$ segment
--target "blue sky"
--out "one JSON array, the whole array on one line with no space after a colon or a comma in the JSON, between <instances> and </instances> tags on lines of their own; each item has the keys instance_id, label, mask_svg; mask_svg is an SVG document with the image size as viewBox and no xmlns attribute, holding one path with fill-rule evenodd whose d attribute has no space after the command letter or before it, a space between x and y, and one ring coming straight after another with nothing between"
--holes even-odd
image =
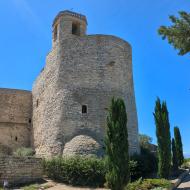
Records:
<instances>
[{"instance_id":1,"label":"blue sky","mask_svg":"<svg viewBox=\"0 0 190 190\"><path fill-rule=\"evenodd\" d=\"M135 89L140 133L151 135L156 143L155 132L155 128L153 115L155 100L158 95L162 100L166 100L170 114L171 131L173 136L173 127L176 125L180 127L184 146L184 153L190 154L190 83L190 56L188 55L182 57L177 55L177 52L167 42L162 40L160 36L156 33L160 25L169 25L168 15L172 14L177 15L178 10L184 10L189 11L190 4L190 0L106 0L35 0L0 0L0 21L1 25L0 36L0 87L31 90L33 82L41 70L45 63L45 58L51 47L51 27L53 19L59 11L67 9L82 13L86 15L88 19L88 34L110 34L118 36L129 42L133 48L133 65Z\"/></svg>"}]
</instances>

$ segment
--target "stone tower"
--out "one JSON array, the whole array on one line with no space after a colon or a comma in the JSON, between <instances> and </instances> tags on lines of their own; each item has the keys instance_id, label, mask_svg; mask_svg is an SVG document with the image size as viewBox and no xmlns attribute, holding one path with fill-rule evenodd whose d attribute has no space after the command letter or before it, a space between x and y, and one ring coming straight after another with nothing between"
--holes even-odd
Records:
<instances>
[{"instance_id":1,"label":"stone tower","mask_svg":"<svg viewBox=\"0 0 190 190\"><path fill-rule=\"evenodd\" d=\"M108 35L86 35L87 21L85 16L69 11L63 11L58 14L53 23L53 47L51 51L47 56L46 60L46 64L36 81L33 87L33 122L34 144L37 155L48 156L74 154L92 154L103 155L103 150L102 148L105 131L107 110L109 106L112 97L120 97L124 99L126 106L128 117L128 126L130 153L139 152L137 115L136 110L132 71L132 57L130 44L123 40L117 37Z\"/></svg>"}]
</instances>

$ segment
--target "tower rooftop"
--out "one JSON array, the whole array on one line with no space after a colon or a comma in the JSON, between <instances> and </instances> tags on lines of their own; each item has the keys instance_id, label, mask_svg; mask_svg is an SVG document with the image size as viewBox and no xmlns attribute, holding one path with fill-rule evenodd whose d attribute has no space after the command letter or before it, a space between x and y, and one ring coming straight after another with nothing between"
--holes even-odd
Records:
<instances>
[{"instance_id":1,"label":"tower rooftop","mask_svg":"<svg viewBox=\"0 0 190 190\"><path fill-rule=\"evenodd\" d=\"M53 26L55 24L60 17L65 16L70 16L75 17L82 20L86 22L87 25L87 21L86 16L78 13L67 10L65 10L60 12L59 12L57 16L55 18L53 22Z\"/></svg>"}]
</instances>

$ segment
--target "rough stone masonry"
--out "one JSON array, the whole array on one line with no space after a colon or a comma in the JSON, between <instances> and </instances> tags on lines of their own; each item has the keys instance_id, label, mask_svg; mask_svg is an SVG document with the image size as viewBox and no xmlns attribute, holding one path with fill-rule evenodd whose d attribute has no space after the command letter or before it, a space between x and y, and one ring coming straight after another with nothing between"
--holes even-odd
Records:
<instances>
[{"instance_id":1,"label":"rough stone masonry","mask_svg":"<svg viewBox=\"0 0 190 190\"><path fill-rule=\"evenodd\" d=\"M43 174L42 160L38 158L28 157L19 157L5 156L1 156L0 159L0 185L2 185L2 183L6 178L11 185L28 183L32 182L36 182L36 181L41 179Z\"/></svg>"},{"instance_id":2,"label":"rough stone masonry","mask_svg":"<svg viewBox=\"0 0 190 190\"><path fill-rule=\"evenodd\" d=\"M112 97L119 97L124 99L126 105L128 120L129 145L131 154L139 152L138 131L138 127L132 71L132 51L129 43L117 37L109 35L86 35L87 22L86 17L83 15L69 11L63 11L58 14L53 23L53 35L52 42L53 46L51 51L47 56L45 66L33 85L32 93L24 91L16 90L0 89L0 107L1 111L0 122L0 145L14 148L21 146L31 146L35 148L37 155L44 156L81 154L94 154L101 156L104 152L103 150L107 111Z\"/></svg>"}]
</instances>

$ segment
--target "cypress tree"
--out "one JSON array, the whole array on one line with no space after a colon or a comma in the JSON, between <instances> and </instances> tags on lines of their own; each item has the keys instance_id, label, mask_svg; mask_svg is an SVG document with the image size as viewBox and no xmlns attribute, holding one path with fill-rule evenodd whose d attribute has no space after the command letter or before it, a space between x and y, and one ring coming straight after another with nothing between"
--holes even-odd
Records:
<instances>
[{"instance_id":1,"label":"cypress tree","mask_svg":"<svg viewBox=\"0 0 190 190\"><path fill-rule=\"evenodd\" d=\"M173 137L172 139L172 161L173 169L174 171L178 170L178 165L177 154L176 150L175 141Z\"/></svg>"},{"instance_id":2,"label":"cypress tree","mask_svg":"<svg viewBox=\"0 0 190 190\"><path fill-rule=\"evenodd\" d=\"M159 97L156 101L154 116L155 120L156 127L156 131L158 147L158 175L162 178L168 178L170 173L171 165L171 143L170 128L168 112L166 102L163 102L161 106L161 103Z\"/></svg>"},{"instance_id":3,"label":"cypress tree","mask_svg":"<svg viewBox=\"0 0 190 190\"><path fill-rule=\"evenodd\" d=\"M129 180L129 165L128 144L128 140L127 121L127 117L125 105L123 100L121 99L114 99L113 97L107 118L107 128L105 140L106 150L106 162L108 169L106 176L107 183L109 187L113 190L123 190L124 188L127 184Z\"/></svg>"},{"instance_id":4,"label":"cypress tree","mask_svg":"<svg viewBox=\"0 0 190 190\"><path fill-rule=\"evenodd\" d=\"M179 167L180 166L183 164L184 160L183 151L183 147L181 137L180 131L178 127L174 127L174 131L175 143L177 155L178 163Z\"/></svg>"}]
</instances>

